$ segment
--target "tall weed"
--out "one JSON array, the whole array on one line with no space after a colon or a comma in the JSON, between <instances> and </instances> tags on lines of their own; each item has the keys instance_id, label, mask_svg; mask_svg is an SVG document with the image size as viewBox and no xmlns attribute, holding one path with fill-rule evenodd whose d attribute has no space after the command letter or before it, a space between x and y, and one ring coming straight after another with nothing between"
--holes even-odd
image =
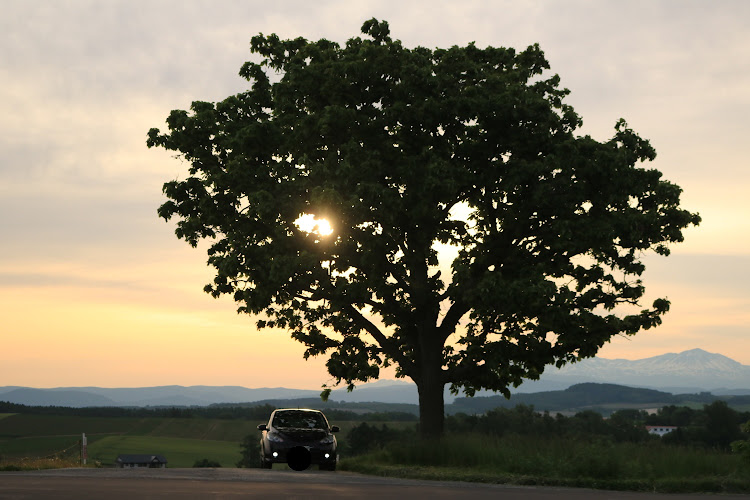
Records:
<instances>
[{"instance_id":1,"label":"tall weed","mask_svg":"<svg viewBox=\"0 0 750 500\"><path fill-rule=\"evenodd\" d=\"M562 437L554 438L512 434L499 437L472 433L449 434L439 440L421 441L415 437L388 443L365 455L362 459L386 465L449 467L515 475L554 478L582 478L602 480L624 479L633 480L653 480L659 478L748 477L750 469L738 456L711 450L664 446L657 442L637 443L615 443L608 439L582 440Z\"/></svg>"}]
</instances>

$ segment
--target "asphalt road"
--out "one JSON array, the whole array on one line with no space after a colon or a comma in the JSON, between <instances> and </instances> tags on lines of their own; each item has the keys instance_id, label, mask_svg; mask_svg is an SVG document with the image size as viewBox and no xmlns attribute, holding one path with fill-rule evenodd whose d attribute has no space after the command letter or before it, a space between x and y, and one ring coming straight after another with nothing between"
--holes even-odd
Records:
<instances>
[{"instance_id":1,"label":"asphalt road","mask_svg":"<svg viewBox=\"0 0 750 500\"><path fill-rule=\"evenodd\" d=\"M346 498L408 500L427 498L432 500L469 498L473 500L493 499L512 500L579 500L596 499L619 500L684 499L717 498L717 495L670 495L563 488L511 486L382 478L347 472L329 472L313 470L298 472L290 470L233 469L87 469L80 468L23 472L0 472L0 500L46 499L108 499L117 500L178 498L183 499L235 499L244 498L285 499ZM745 496L726 495L721 498L749 498Z\"/></svg>"}]
</instances>

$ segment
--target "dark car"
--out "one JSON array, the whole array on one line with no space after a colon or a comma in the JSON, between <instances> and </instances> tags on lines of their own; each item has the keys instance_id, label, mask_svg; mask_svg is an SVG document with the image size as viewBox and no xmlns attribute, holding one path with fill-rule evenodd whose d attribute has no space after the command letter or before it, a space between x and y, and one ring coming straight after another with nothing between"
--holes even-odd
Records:
<instances>
[{"instance_id":1,"label":"dark car","mask_svg":"<svg viewBox=\"0 0 750 500\"><path fill-rule=\"evenodd\" d=\"M318 410L306 409L277 409L272 412L268 424L261 424L257 426L262 433L260 444L260 459L262 468L271 468L273 463L288 463L290 467L296 470L304 470L311 464L317 464L321 470L335 470L337 462L337 442L333 433L340 431L337 426L330 426L324 414Z\"/></svg>"}]
</instances>

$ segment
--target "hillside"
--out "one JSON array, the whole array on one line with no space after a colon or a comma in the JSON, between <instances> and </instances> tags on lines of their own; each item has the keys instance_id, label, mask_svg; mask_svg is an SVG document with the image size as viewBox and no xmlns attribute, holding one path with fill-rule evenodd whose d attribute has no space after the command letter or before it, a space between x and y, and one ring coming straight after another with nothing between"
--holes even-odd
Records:
<instances>
[{"instance_id":1,"label":"hillside","mask_svg":"<svg viewBox=\"0 0 750 500\"><path fill-rule=\"evenodd\" d=\"M750 394L750 368L724 356L699 349L693 349L679 353L671 353L639 360L632 360L594 358L567 365L559 370L549 367L539 381L527 381L514 391L513 401L521 401L529 395L530 400L539 400L534 394L556 392L583 383L594 383L638 387L674 394L709 392L724 395ZM319 400L320 390L292 389L283 387L254 389L236 386L182 386L173 385L141 388L117 388L77 387L40 389L12 386L0 388L0 401L39 406L65 406L76 407L99 406L144 407L173 406L205 406L221 403L246 403L307 398ZM358 385L352 393L340 388L331 392L329 401L350 403L373 402L416 405L419 401L416 386L411 380L382 380ZM446 386L444 394L446 404L466 404L457 400L466 399L452 395ZM478 391L477 396L494 397L501 402L505 399L489 391Z\"/></svg>"},{"instance_id":2,"label":"hillside","mask_svg":"<svg viewBox=\"0 0 750 500\"><path fill-rule=\"evenodd\" d=\"M750 386L750 366L744 365L725 356L700 349L693 349L677 353L670 353L637 360L593 358L566 365L558 370L548 368L540 380L541 383L570 382L578 383L585 382L611 383L657 389L672 393L701 392L746 393ZM534 382L527 382L522 385L530 389L540 383Z\"/></svg>"},{"instance_id":3,"label":"hillside","mask_svg":"<svg viewBox=\"0 0 750 500\"><path fill-rule=\"evenodd\" d=\"M14 388L8 391L0 392L0 401L4 401L34 406L71 406L76 407L99 406L116 406L117 402L105 396L97 394L93 391L75 390L48 390L29 388Z\"/></svg>"},{"instance_id":4,"label":"hillside","mask_svg":"<svg viewBox=\"0 0 750 500\"><path fill-rule=\"evenodd\" d=\"M463 413L480 414L495 408L510 408L520 405L532 406L538 411L563 412L571 413L591 409L607 414L617 409L632 408L650 409L670 405L700 407L718 400L726 401L733 408L744 411L750 410L750 395L728 396L708 393L674 394L661 391L609 384L582 383L561 391L545 391L537 393L518 393L507 399L502 396L477 396L473 398L459 397L444 407L447 414ZM215 404L205 407L156 407L146 408L92 407L80 408L19 405L0 401L0 413L24 413L58 415L143 417L151 415L172 416L199 416L203 418L249 418L263 420L269 412L266 408L302 407L319 409L335 415L337 411L340 419L345 414L351 415L345 418L372 413L388 414L391 418L401 419L398 414L419 415L419 405L402 403L322 401L317 397L309 398L270 399L252 402Z\"/></svg>"},{"instance_id":5,"label":"hillside","mask_svg":"<svg viewBox=\"0 0 750 500\"><path fill-rule=\"evenodd\" d=\"M458 398L446 408L446 413L482 413L497 407L510 408L521 404L531 406L540 411L570 411L607 406L616 407L629 407L645 405L657 407L677 403L679 398L670 393L648 389L642 389L610 384L585 383L575 385L561 391L547 391L535 393L521 393L513 395L510 399L498 396L467 398Z\"/></svg>"}]
</instances>

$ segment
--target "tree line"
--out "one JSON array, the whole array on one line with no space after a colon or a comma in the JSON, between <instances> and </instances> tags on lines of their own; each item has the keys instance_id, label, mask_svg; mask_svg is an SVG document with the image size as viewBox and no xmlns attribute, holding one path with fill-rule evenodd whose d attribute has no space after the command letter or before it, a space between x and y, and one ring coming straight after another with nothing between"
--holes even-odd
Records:
<instances>
[{"instance_id":1,"label":"tree line","mask_svg":"<svg viewBox=\"0 0 750 500\"><path fill-rule=\"evenodd\" d=\"M0 401L0 413L10 413L94 417L142 417L165 418L202 418L236 420L257 420L261 422L267 421L271 413L278 407L271 404L264 404L253 406L229 406L221 405L205 407L86 407L80 408L56 406L32 406ZM365 419L374 422L397 421L417 421L417 415L403 411L381 411L362 413L340 409L323 409L329 421L356 421Z\"/></svg>"},{"instance_id":2,"label":"tree line","mask_svg":"<svg viewBox=\"0 0 750 500\"><path fill-rule=\"evenodd\" d=\"M617 410L606 419L602 414L592 410L583 411L571 416L536 412L532 406L520 405L513 408L498 408L481 415L470 415L462 413L446 416L445 424L447 433L474 433L499 437L510 435L538 436L552 439L560 437L572 438L577 440L644 443L660 441L665 444L709 448L728 452L732 443L750 438L750 425L740 426L744 422L750 422L750 412L742 412L732 409L723 401L716 401L699 409L694 409L687 407L667 406L652 414L642 410ZM394 430L386 425L378 426L364 422L351 429L346 438L348 453L357 454L406 438L414 430ZM646 426L678 426L676 430L662 437L649 434Z\"/></svg>"}]
</instances>

